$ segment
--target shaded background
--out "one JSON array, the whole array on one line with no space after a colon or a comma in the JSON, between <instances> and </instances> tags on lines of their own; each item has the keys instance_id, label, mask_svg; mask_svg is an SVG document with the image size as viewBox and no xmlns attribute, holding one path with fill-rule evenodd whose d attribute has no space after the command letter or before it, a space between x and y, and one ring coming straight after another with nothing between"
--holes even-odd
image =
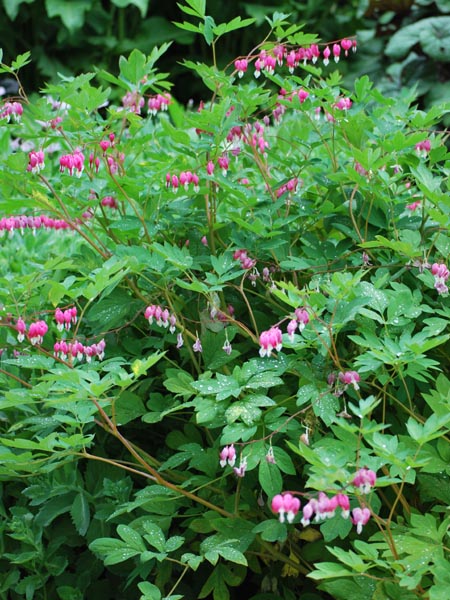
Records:
<instances>
[{"instance_id":1,"label":"shaded background","mask_svg":"<svg viewBox=\"0 0 450 600\"><path fill-rule=\"evenodd\" d=\"M225 65L238 56L247 54L264 36L269 28L265 17L276 11L290 13L292 22L304 23L306 32L317 33L324 42L348 36L358 35L359 50L353 61L342 61L340 67L346 85L351 86L354 78L366 73L386 95L398 93L405 87L416 86L420 104L427 107L438 101L450 99L450 0L376 0L324 1L310 0L302 2L295 0L206 0L207 12L218 24L236 16L256 18L256 25L224 37L218 44L218 61ZM55 80L58 73L72 75L102 67L117 74L118 57L136 47L146 53L163 42L173 41L171 48L158 63L160 70L170 72L175 96L184 104L190 99L199 100L204 91L203 85L179 64L184 58L210 62L210 49L200 37L174 26L173 21L190 20L178 7L176 0L0 0L0 44L4 53L3 61L8 63L21 53L31 50L32 63L21 72L22 81L28 94L41 88L45 82Z\"/></svg>"}]
</instances>

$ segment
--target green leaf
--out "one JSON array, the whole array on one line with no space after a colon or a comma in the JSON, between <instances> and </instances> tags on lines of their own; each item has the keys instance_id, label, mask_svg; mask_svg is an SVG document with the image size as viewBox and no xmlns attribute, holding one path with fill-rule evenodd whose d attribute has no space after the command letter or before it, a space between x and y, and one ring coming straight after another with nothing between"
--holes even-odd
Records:
<instances>
[{"instance_id":1,"label":"green leaf","mask_svg":"<svg viewBox=\"0 0 450 600\"><path fill-rule=\"evenodd\" d=\"M134 49L129 56L128 59L123 56L120 57L119 61L120 75L133 85L138 87L141 81L147 73L146 58L144 54L139 49Z\"/></svg>"},{"instance_id":2,"label":"green leaf","mask_svg":"<svg viewBox=\"0 0 450 600\"><path fill-rule=\"evenodd\" d=\"M418 43L420 43L425 53L432 59L448 62L450 61L450 17L444 16L440 17L432 17L419 20L412 24L401 28L391 36L384 53L393 58L400 58L406 55L410 49Z\"/></svg>"},{"instance_id":3,"label":"green leaf","mask_svg":"<svg viewBox=\"0 0 450 600\"><path fill-rule=\"evenodd\" d=\"M15 60L12 61L11 65L14 70L17 71L24 66L30 63L30 57L31 53L28 51L24 53L17 56Z\"/></svg>"},{"instance_id":4,"label":"green leaf","mask_svg":"<svg viewBox=\"0 0 450 600\"><path fill-rule=\"evenodd\" d=\"M322 419L322 420L328 427L335 419L336 413L339 412L340 405L339 400L335 395L331 394L321 394L312 404L313 410L315 415Z\"/></svg>"},{"instance_id":5,"label":"green leaf","mask_svg":"<svg viewBox=\"0 0 450 600\"><path fill-rule=\"evenodd\" d=\"M215 568L203 586L198 595L199 599L205 598L212 593L214 600L229 600L230 597L227 585L227 570L225 565L219 564Z\"/></svg>"},{"instance_id":6,"label":"green leaf","mask_svg":"<svg viewBox=\"0 0 450 600\"><path fill-rule=\"evenodd\" d=\"M146 582L142 582L138 584L138 587L143 596L141 596L140 600L161 600L162 595L158 587L152 583Z\"/></svg>"},{"instance_id":7,"label":"green leaf","mask_svg":"<svg viewBox=\"0 0 450 600\"><path fill-rule=\"evenodd\" d=\"M160 552L164 552L166 548L166 541L165 536L163 532L159 526L152 522L148 520L143 522L143 527L146 533L145 538L148 543L155 548Z\"/></svg>"},{"instance_id":8,"label":"green leaf","mask_svg":"<svg viewBox=\"0 0 450 600\"><path fill-rule=\"evenodd\" d=\"M309 573L307 576L315 580L319 580L331 578L342 577L349 577L354 576L355 573L353 571L346 569L340 565L333 562L324 562L320 563L315 563L316 569Z\"/></svg>"},{"instance_id":9,"label":"green leaf","mask_svg":"<svg viewBox=\"0 0 450 600\"><path fill-rule=\"evenodd\" d=\"M226 560L238 564L245 566L248 564L244 554L238 550L230 546L222 546L216 551Z\"/></svg>"},{"instance_id":10,"label":"green leaf","mask_svg":"<svg viewBox=\"0 0 450 600\"><path fill-rule=\"evenodd\" d=\"M90 522L90 513L89 506L88 502L84 493L80 492L75 498L70 511L71 517L75 527L80 535L83 536L85 535L88 529Z\"/></svg>"},{"instance_id":11,"label":"green leaf","mask_svg":"<svg viewBox=\"0 0 450 600\"><path fill-rule=\"evenodd\" d=\"M141 13L141 17L144 19L147 13L149 2L149 0L111 0L113 4L121 8L124 8L128 6L133 5L139 9Z\"/></svg>"},{"instance_id":12,"label":"green leaf","mask_svg":"<svg viewBox=\"0 0 450 600\"><path fill-rule=\"evenodd\" d=\"M287 538L287 527L285 523L281 523L278 519L273 518L273 519L264 521L253 528L253 532L261 534L262 539L269 542L278 542L283 543Z\"/></svg>"},{"instance_id":13,"label":"green leaf","mask_svg":"<svg viewBox=\"0 0 450 600\"><path fill-rule=\"evenodd\" d=\"M21 3L31 4L36 0L3 0L3 5L6 13L13 22L17 16ZM2 60L2 53L0 50L0 63Z\"/></svg>"},{"instance_id":14,"label":"green leaf","mask_svg":"<svg viewBox=\"0 0 450 600\"><path fill-rule=\"evenodd\" d=\"M114 405L115 411L116 423L119 425L124 425L135 419L139 418L147 412L144 403L140 396L128 390L123 390Z\"/></svg>"},{"instance_id":15,"label":"green leaf","mask_svg":"<svg viewBox=\"0 0 450 600\"><path fill-rule=\"evenodd\" d=\"M206 5L206 0L185 0L187 5L184 5L178 2L177 5L181 10L187 14L198 17L203 18L205 17Z\"/></svg>"},{"instance_id":16,"label":"green leaf","mask_svg":"<svg viewBox=\"0 0 450 600\"><path fill-rule=\"evenodd\" d=\"M117 528L117 532L124 542L131 548L137 551L142 552L146 549L141 536L137 531L130 527L126 525L120 524Z\"/></svg>"},{"instance_id":17,"label":"green leaf","mask_svg":"<svg viewBox=\"0 0 450 600\"><path fill-rule=\"evenodd\" d=\"M214 32L215 24L214 19L210 16L206 16L204 20L203 34L206 42L210 46L214 39Z\"/></svg>"},{"instance_id":18,"label":"green leaf","mask_svg":"<svg viewBox=\"0 0 450 600\"><path fill-rule=\"evenodd\" d=\"M62 2L59 0L45 0L46 10L49 17L59 16L67 29L71 32L81 28L85 22L85 13L91 8L92 0L72 0L69 2Z\"/></svg>"},{"instance_id":19,"label":"green leaf","mask_svg":"<svg viewBox=\"0 0 450 600\"><path fill-rule=\"evenodd\" d=\"M283 483L280 471L276 464L270 463L265 460L260 460L258 475L260 485L269 498L272 498L282 491Z\"/></svg>"}]
</instances>

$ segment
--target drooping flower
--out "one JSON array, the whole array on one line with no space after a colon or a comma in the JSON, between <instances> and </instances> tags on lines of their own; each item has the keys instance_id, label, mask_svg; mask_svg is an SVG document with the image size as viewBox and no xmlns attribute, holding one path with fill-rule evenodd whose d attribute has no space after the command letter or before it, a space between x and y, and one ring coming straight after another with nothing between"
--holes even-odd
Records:
<instances>
[{"instance_id":1,"label":"drooping flower","mask_svg":"<svg viewBox=\"0 0 450 600\"><path fill-rule=\"evenodd\" d=\"M352 510L352 522L357 528L357 534L361 534L363 526L366 525L370 518L371 514L370 510L366 507L362 508L361 507L357 507Z\"/></svg>"},{"instance_id":2,"label":"drooping flower","mask_svg":"<svg viewBox=\"0 0 450 600\"><path fill-rule=\"evenodd\" d=\"M448 293L448 288L445 282L448 280L450 273L446 265L442 263L434 263L431 267L431 272L435 278L435 282L434 286L436 290L437 290L439 294L443 294Z\"/></svg>"},{"instance_id":3,"label":"drooping flower","mask_svg":"<svg viewBox=\"0 0 450 600\"><path fill-rule=\"evenodd\" d=\"M227 173L229 168L229 160L227 156L223 155L218 158L218 164L222 171L222 175L226 176Z\"/></svg>"},{"instance_id":4,"label":"drooping flower","mask_svg":"<svg viewBox=\"0 0 450 600\"><path fill-rule=\"evenodd\" d=\"M338 44L333 44L333 52L334 60L336 63L339 62L340 55L341 51L341 46Z\"/></svg>"},{"instance_id":5,"label":"drooping flower","mask_svg":"<svg viewBox=\"0 0 450 600\"><path fill-rule=\"evenodd\" d=\"M58 306L55 311L55 320L57 324L57 328L60 332L65 328L66 330L70 329L71 323L75 324L77 321L77 308L73 307L64 311L63 312Z\"/></svg>"},{"instance_id":6,"label":"drooping flower","mask_svg":"<svg viewBox=\"0 0 450 600\"><path fill-rule=\"evenodd\" d=\"M245 457L241 457L240 462L238 467L234 467L233 470L236 476L242 478L244 477L246 472L247 466L247 458Z\"/></svg>"},{"instance_id":7,"label":"drooping flower","mask_svg":"<svg viewBox=\"0 0 450 600\"><path fill-rule=\"evenodd\" d=\"M347 39L343 39L340 43L343 50L344 50L345 56L348 56L348 51L352 48L353 44L352 40Z\"/></svg>"},{"instance_id":8,"label":"drooping flower","mask_svg":"<svg viewBox=\"0 0 450 600\"><path fill-rule=\"evenodd\" d=\"M344 372L340 372L339 375L339 379L343 384L347 385L351 385L353 386L355 390L359 390L359 387L358 382L360 381L360 377L358 373L355 371L348 371Z\"/></svg>"},{"instance_id":9,"label":"drooping flower","mask_svg":"<svg viewBox=\"0 0 450 600\"><path fill-rule=\"evenodd\" d=\"M234 467L236 459L236 452L233 444L224 447L221 451L219 455L220 460L219 461L221 467L223 468L227 464L232 467Z\"/></svg>"},{"instance_id":10,"label":"drooping flower","mask_svg":"<svg viewBox=\"0 0 450 600\"><path fill-rule=\"evenodd\" d=\"M426 158L431 149L431 143L428 139L418 143L415 145L415 149L417 153L420 157Z\"/></svg>"},{"instance_id":11,"label":"drooping flower","mask_svg":"<svg viewBox=\"0 0 450 600\"><path fill-rule=\"evenodd\" d=\"M222 348L227 355L230 355L232 351L232 347L230 342L227 337Z\"/></svg>"},{"instance_id":12,"label":"drooping flower","mask_svg":"<svg viewBox=\"0 0 450 600\"><path fill-rule=\"evenodd\" d=\"M372 470L366 468L362 468L357 471L351 483L355 486L359 488L360 492L364 494L368 494L374 486L376 482L376 473Z\"/></svg>"},{"instance_id":13,"label":"drooping flower","mask_svg":"<svg viewBox=\"0 0 450 600\"><path fill-rule=\"evenodd\" d=\"M43 343L43 336L47 333L48 329L47 325L44 320L40 320L30 324L28 332L28 337L32 345L39 345Z\"/></svg>"},{"instance_id":14,"label":"drooping flower","mask_svg":"<svg viewBox=\"0 0 450 600\"><path fill-rule=\"evenodd\" d=\"M419 200L416 201L410 204L406 205L406 209L411 210L409 211L413 212L418 209L421 205L421 201Z\"/></svg>"},{"instance_id":15,"label":"drooping flower","mask_svg":"<svg viewBox=\"0 0 450 600\"><path fill-rule=\"evenodd\" d=\"M101 204L102 206L107 207L114 209L118 209L118 205L117 201L113 196L109 195L102 197Z\"/></svg>"},{"instance_id":16,"label":"drooping flower","mask_svg":"<svg viewBox=\"0 0 450 600\"><path fill-rule=\"evenodd\" d=\"M207 170L207 174L211 176L213 174L215 167L215 165L213 161L211 160L209 161L208 161L206 169Z\"/></svg>"},{"instance_id":17,"label":"drooping flower","mask_svg":"<svg viewBox=\"0 0 450 600\"><path fill-rule=\"evenodd\" d=\"M18 334L17 338L20 343L24 340L26 331L26 325L23 319L19 318L17 321L16 325L16 329L18 333Z\"/></svg>"},{"instance_id":18,"label":"drooping flower","mask_svg":"<svg viewBox=\"0 0 450 600\"><path fill-rule=\"evenodd\" d=\"M262 332L259 339L260 347L259 353L261 357L270 357L273 350L280 351L282 347L282 334L281 330L277 327L271 327L271 329Z\"/></svg>"},{"instance_id":19,"label":"drooping flower","mask_svg":"<svg viewBox=\"0 0 450 600\"><path fill-rule=\"evenodd\" d=\"M45 166L45 158L44 153L41 149L37 151L31 151L29 154L29 162L27 167L27 171L34 173L39 173Z\"/></svg>"},{"instance_id":20,"label":"drooping flower","mask_svg":"<svg viewBox=\"0 0 450 600\"><path fill-rule=\"evenodd\" d=\"M245 59L239 59L235 60L234 65L237 71L240 78L242 78L248 67L248 61Z\"/></svg>"},{"instance_id":21,"label":"drooping flower","mask_svg":"<svg viewBox=\"0 0 450 600\"><path fill-rule=\"evenodd\" d=\"M192 347L195 353L196 352L201 353L203 350L200 338L199 339L198 335Z\"/></svg>"},{"instance_id":22,"label":"drooping flower","mask_svg":"<svg viewBox=\"0 0 450 600\"><path fill-rule=\"evenodd\" d=\"M308 311L306 309L298 308L295 311L295 319L297 320L299 327L299 331L301 332L308 323L309 323L310 319Z\"/></svg>"},{"instance_id":23,"label":"drooping flower","mask_svg":"<svg viewBox=\"0 0 450 600\"><path fill-rule=\"evenodd\" d=\"M290 320L287 326L287 333L290 341L293 342L294 338L295 331L297 330L298 324L297 320L295 319L291 319L293 320Z\"/></svg>"},{"instance_id":24,"label":"drooping flower","mask_svg":"<svg viewBox=\"0 0 450 600\"><path fill-rule=\"evenodd\" d=\"M271 504L272 511L275 513L278 513L280 522L285 522L285 519L288 523L292 523L299 510L301 505L300 500L289 493L285 493L283 494L279 494L273 497Z\"/></svg>"},{"instance_id":25,"label":"drooping flower","mask_svg":"<svg viewBox=\"0 0 450 600\"><path fill-rule=\"evenodd\" d=\"M265 457L266 462L270 464L276 464L276 460L274 454L273 448L274 447L270 446Z\"/></svg>"},{"instance_id":26,"label":"drooping flower","mask_svg":"<svg viewBox=\"0 0 450 600\"><path fill-rule=\"evenodd\" d=\"M132 112L139 115L141 114L141 109L144 105L145 101L144 99L137 90L132 91L128 91L122 99L122 103L124 108L128 108Z\"/></svg>"},{"instance_id":27,"label":"drooping flower","mask_svg":"<svg viewBox=\"0 0 450 600\"><path fill-rule=\"evenodd\" d=\"M76 177L80 177L84 169L84 155L80 150L76 150L75 152L61 156L59 160L60 166L60 172L64 172L66 168L71 176L75 173Z\"/></svg>"},{"instance_id":28,"label":"drooping flower","mask_svg":"<svg viewBox=\"0 0 450 600\"><path fill-rule=\"evenodd\" d=\"M337 505L341 508L342 512L341 514L343 518L348 518L350 514L350 503L349 498L346 494L340 493L338 493L335 497L337 501Z\"/></svg>"},{"instance_id":29,"label":"drooping flower","mask_svg":"<svg viewBox=\"0 0 450 600\"><path fill-rule=\"evenodd\" d=\"M0 107L0 119L5 119L8 123L12 119L17 122L20 122L23 112L23 107L21 103L17 102L7 102Z\"/></svg>"}]
</instances>

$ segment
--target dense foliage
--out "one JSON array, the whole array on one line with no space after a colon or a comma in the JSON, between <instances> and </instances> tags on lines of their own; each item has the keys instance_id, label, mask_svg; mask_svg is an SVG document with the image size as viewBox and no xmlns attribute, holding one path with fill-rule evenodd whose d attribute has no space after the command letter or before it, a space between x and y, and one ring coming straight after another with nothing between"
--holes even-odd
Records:
<instances>
[{"instance_id":1,"label":"dense foliage","mask_svg":"<svg viewBox=\"0 0 450 600\"><path fill-rule=\"evenodd\" d=\"M59 73L70 76L101 68L116 74L119 56L126 55L136 48L149 55L155 45L171 41L171 46L159 62L160 69L170 71L177 99L184 103L202 98L202 89L179 64L189 54L190 60L203 62L209 58L207 41L192 31L177 29L173 22L180 21L180 10L176 2L153 2L148 0L0 0L0 35L5 61L10 62L19 54L31 51L32 62L21 72L21 81L27 91L38 90L48 81L57 81ZM323 39L330 41L356 35L360 42L360 50L348 70L345 64L340 68L346 85L352 88L356 78L368 74L381 91L392 97L404 87L417 87L418 98L425 108L445 100L450 78L450 5L448 0L339 0L332 2L278 0L275 4L279 11L290 15L290 22L306 24L309 31L318 31ZM229 21L237 17L255 19L254 26L222 39L216 61L223 68L238 55L245 54L267 34L267 17L273 12L274 2L270 0L207 0L207 12L217 21Z\"/></svg>"},{"instance_id":2,"label":"dense foliage","mask_svg":"<svg viewBox=\"0 0 450 600\"><path fill-rule=\"evenodd\" d=\"M447 132L439 128L450 104L419 111L414 91L405 90L395 99L382 95L366 75L346 90L339 69L344 61L350 71L359 45L352 37L326 43L277 12L268 19L271 33L221 69L217 61L223 39L252 30L253 20L237 18L221 25L205 13L205 0L187 0L179 27L202 37L211 55L208 63L185 59L184 67L204 85L204 102L186 108L175 100L169 77L156 69L168 45L120 56L118 75L102 69L47 84L41 95L8 97L0 107L0 311L0 442L1 520L0 598L79 600L99 597L153 600L319 598L447 600L449 583L450 407L448 268L450 248ZM0 71L18 81L30 55L22 54Z\"/></svg>"}]
</instances>

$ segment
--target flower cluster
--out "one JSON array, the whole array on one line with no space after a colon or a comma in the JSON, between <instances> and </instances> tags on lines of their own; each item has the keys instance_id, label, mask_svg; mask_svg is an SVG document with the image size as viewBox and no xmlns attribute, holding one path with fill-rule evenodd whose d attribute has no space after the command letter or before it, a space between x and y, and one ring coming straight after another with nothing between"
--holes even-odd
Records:
<instances>
[{"instance_id":1,"label":"flower cluster","mask_svg":"<svg viewBox=\"0 0 450 600\"><path fill-rule=\"evenodd\" d=\"M248 67L248 60L246 59L239 59L235 60L234 65L238 73L238 77L242 78Z\"/></svg>"},{"instance_id":2,"label":"flower cluster","mask_svg":"<svg viewBox=\"0 0 450 600\"><path fill-rule=\"evenodd\" d=\"M41 149L37 151L31 151L29 154L29 160L27 170L33 173L39 173L45 166L45 158L44 153Z\"/></svg>"},{"instance_id":3,"label":"flower cluster","mask_svg":"<svg viewBox=\"0 0 450 600\"><path fill-rule=\"evenodd\" d=\"M17 122L20 122L23 112L23 107L21 103L17 102L5 102L0 108L0 119L5 119L8 123L12 119Z\"/></svg>"},{"instance_id":4,"label":"flower cluster","mask_svg":"<svg viewBox=\"0 0 450 600\"><path fill-rule=\"evenodd\" d=\"M311 61L314 65L322 56L323 64L327 67L331 54L335 62L339 62L341 51L347 56L350 49L356 52L357 40L344 39L339 43L332 44L331 50L328 45L321 51L317 44L312 44L308 47L299 47L295 49L288 50L283 44L277 44L270 52L266 50L261 50L254 63L254 75L257 79L263 72L269 75L273 75L277 66L282 67L285 63L290 73L294 73L295 68L301 63L305 64ZM235 61L234 65L240 77L247 71L248 63L247 59L239 59Z\"/></svg>"},{"instance_id":5,"label":"flower cluster","mask_svg":"<svg viewBox=\"0 0 450 600\"><path fill-rule=\"evenodd\" d=\"M445 264L441 263L434 263L431 267L431 272L435 278L435 282L434 286L436 290L437 290L439 294L444 294L448 293L448 288L445 282L448 280L450 273L448 269Z\"/></svg>"},{"instance_id":6,"label":"flower cluster","mask_svg":"<svg viewBox=\"0 0 450 600\"><path fill-rule=\"evenodd\" d=\"M107 150L111 147L114 146L115 139L115 135L112 131L108 136L108 139L100 140L99 145L103 152L103 155L105 155Z\"/></svg>"},{"instance_id":7,"label":"flower cluster","mask_svg":"<svg viewBox=\"0 0 450 600\"><path fill-rule=\"evenodd\" d=\"M348 371L344 372L340 372L338 378L339 376L339 381L345 385L345 386L350 385L352 385L355 390L359 390L359 386L358 384L360 380L360 375L355 371Z\"/></svg>"},{"instance_id":8,"label":"flower cluster","mask_svg":"<svg viewBox=\"0 0 450 600\"><path fill-rule=\"evenodd\" d=\"M100 159L99 157L94 155L94 153L90 153L89 158L89 164L91 171L94 167L95 168L95 172L98 173L100 165Z\"/></svg>"},{"instance_id":9,"label":"flower cluster","mask_svg":"<svg viewBox=\"0 0 450 600\"><path fill-rule=\"evenodd\" d=\"M178 176L175 174L172 175L169 173L166 174L166 188L172 187L172 191L175 193L177 192L180 184L187 192L190 184L193 184L194 193L198 193L200 189L199 184L199 178L197 174L190 171L182 172Z\"/></svg>"},{"instance_id":10,"label":"flower cluster","mask_svg":"<svg viewBox=\"0 0 450 600\"><path fill-rule=\"evenodd\" d=\"M37 229L53 229L57 230L70 228L70 226L65 220L57 219L43 215L35 216L28 216L23 215L19 216L3 217L0 220L0 238L6 230L11 237L13 235L15 230L18 229L23 234L25 229L31 229L35 233Z\"/></svg>"},{"instance_id":11,"label":"flower cluster","mask_svg":"<svg viewBox=\"0 0 450 600\"><path fill-rule=\"evenodd\" d=\"M168 92L164 94L158 94L155 96L151 96L148 100L148 109L150 114L154 116L160 111L167 111L169 105L171 101L171 96Z\"/></svg>"},{"instance_id":12,"label":"flower cluster","mask_svg":"<svg viewBox=\"0 0 450 600\"><path fill-rule=\"evenodd\" d=\"M63 311L58 307L55 311L55 320L57 324L57 328L59 331L63 331L63 329L69 330L72 324L76 324L77 320L77 308L75 307L70 308Z\"/></svg>"},{"instance_id":13,"label":"flower cluster","mask_svg":"<svg viewBox=\"0 0 450 600\"><path fill-rule=\"evenodd\" d=\"M62 173L66 169L68 170L70 177L75 173L77 177L81 177L81 175L84 169L84 162L85 158L83 154L80 150L76 150L75 152L61 156L59 160L60 166L60 170Z\"/></svg>"},{"instance_id":14,"label":"flower cluster","mask_svg":"<svg viewBox=\"0 0 450 600\"><path fill-rule=\"evenodd\" d=\"M334 108L345 111L350 109L352 105L352 102L350 98L346 97L343 97L336 101L335 105L334 103Z\"/></svg>"},{"instance_id":15,"label":"flower cluster","mask_svg":"<svg viewBox=\"0 0 450 600\"><path fill-rule=\"evenodd\" d=\"M370 177L371 173L364 168L359 162L355 162L354 167L355 171L362 176L368 178Z\"/></svg>"},{"instance_id":16,"label":"flower cluster","mask_svg":"<svg viewBox=\"0 0 450 600\"><path fill-rule=\"evenodd\" d=\"M294 334L297 329L301 332L309 322L310 318L307 310L302 308L297 308L294 313L294 318L290 320L287 326L287 332L291 343L294 339Z\"/></svg>"},{"instance_id":17,"label":"flower cluster","mask_svg":"<svg viewBox=\"0 0 450 600\"><path fill-rule=\"evenodd\" d=\"M356 525L358 534L362 533L362 528L368 521L371 515L370 509L363 506L359 506L350 511L350 500L347 494L340 492L330 497L323 492L319 492L317 497L313 497L303 506L301 522L304 527L309 525L312 519L316 522L333 518L336 514L336 510L340 507L342 518L347 519L351 516L352 523ZM272 511L278 515L280 522L286 521L292 523L300 509L301 505L300 501L289 492L278 494L272 499L271 505ZM359 489L361 493L368 494L376 483L376 476L375 472L366 468L363 468L358 470L353 479L352 484Z\"/></svg>"},{"instance_id":18,"label":"flower cluster","mask_svg":"<svg viewBox=\"0 0 450 600\"><path fill-rule=\"evenodd\" d=\"M158 305L151 305L146 308L144 313L144 317L148 320L149 324L152 324L154 319L155 319L157 325L165 328L169 328L170 333L174 333L176 328L176 316L170 313L168 309L164 309Z\"/></svg>"},{"instance_id":19,"label":"flower cluster","mask_svg":"<svg viewBox=\"0 0 450 600\"><path fill-rule=\"evenodd\" d=\"M25 339L25 334L27 334L28 338L32 345L40 345L43 343L43 339L48 330L48 327L45 321L41 320L31 323L29 327L27 332L27 327L25 322L22 318L18 318L16 325L16 330L18 334L17 338L20 343Z\"/></svg>"},{"instance_id":20,"label":"flower cluster","mask_svg":"<svg viewBox=\"0 0 450 600\"><path fill-rule=\"evenodd\" d=\"M260 335L259 340L260 348L259 353L261 357L270 357L273 350L280 351L282 347L282 333L279 327L275 326L266 331L263 331Z\"/></svg>"},{"instance_id":21,"label":"flower cluster","mask_svg":"<svg viewBox=\"0 0 450 600\"><path fill-rule=\"evenodd\" d=\"M101 204L102 206L111 208L112 209L118 209L118 205L117 201L113 196L109 195L102 197Z\"/></svg>"},{"instance_id":22,"label":"flower cluster","mask_svg":"<svg viewBox=\"0 0 450 600\"><path fill-rule=\"evenodd\" d=\"M252 269L256 264L256 260L251 258L247 255L247 251L244 249L237 249L233 254L233 259L235 260L239 260L241 264L241 268L247 270Z\"/></svg>"},{"instance_id":23,"label":"flower cluster","mask_svg":"<svg viewBox=\"0 0 450 600\"><path fill-rule=\"evenodd\" d=\"M233 444L224 447L221 451L219 455L219 463L222 468L228 464L229 466L234 467L236 459L236 452Z\"/></svg>"},{"instance_id":24,"label":"flower cluster","mask_svg":"<svg viewBox=\"0 0 450 600\"><path fill-rule=\"evenodd\" d=\"M288 94L284 88L281 88L276 105L272 113L273 118L276 123L280 123L283 115L286 111L286 105L281 102L285 101L292 102L296 96L300 104L303 104L309 96L309 92L301 88Z\"/></svg>"},{"instance_id":25,"label":"flower cluster","mask_svg":"<svg viewBox=\"0 0 450 600\"><path fill-rule=\"evenodd\" d=\"M292 523L296 516L299 511L301 505L300 500L289 493L285 493L283 494L278 494L273 497L271 504L272 511L275 513L278 513L280 522L285 522L285 519L288 523Z\"/></svg>"},{"instance_id":26,"label":"flower cluster","mask_svg":"<svg viewBox=\"0 0 450 600\"><path fill-rule=\"evenodd\" d=\"M341 514L343 518L348 518L350 515L350 501L348 496L342 493L338 493L330 498L323 492L320 491L317 498L311 498L303 508L301 522L303 526L309 525L313 516L316 523L321 520L333 518L335 516L337 507L341 508Z\"/></svg>"},{"instance_id":27,"label":"flower cluster","mask_svg":"<svg viewBox=\"0 0 450 600\"><path fill-rule=\"evenodd\" d=\"M48 327L45 321L40 320L30 324L28 331L28 337L32 345L39 345L43 343L43 339L48 330Z\"/></svg>"},{"instance_id":28,"label":"flower cluster","mask_svg":"<svg viewBox=\"0 0 450 600\"><path fill-rule=\"evenodd\" d=\"M122 99L123 107L128 109L129 111L139 115L141 114L141 110L145 103L144 99L140 93L136 91L128 91Z\"/></svg>"},{"instance_id":29,"label":"flower cluster","mask_svg":"<svg viewBox=\"0 0 450 600\"><path fill-rule=\"evenodd\" d=\"M417 153L420 157L426 158L431 149L431 144L429 139L423 141L418 143L415 145L415 149Z\"/></svg>"},{"instance_id":30,"label":"flower cluster","mask_svg":"<svg viewBox=\"0 0 450 600\"><path fill-rule=\"evenodd\" d=\"M54 356L64 360L68 358L81 360L85 357L87 362L91 362L92 358L98 357L99 360L103 360L106 343L104 339L103 339L96 343L87 346L76 340L69 342L62 340L55 343L53 348L54 350Z\"/></svg>"},{"instance_id":31,"label":"flower cluster","mask_svg":"<svg viewBox=\"0 0 450 600\"><path fill-rule=\"evenodd\" d=\"M222 172L222 176L226 176L229 168L229 160L228 156L225 154L219 157L218 158L217 163Z\"/></svg>"},{"instance_id":32,"label":"flower cluster","mask_svg":"<svg viewBox=\"0 0 450 600\"><path fill-rule=\"evenodd\" d=\"M416 200L416 201L406 205L406 209L411 210L409 211L413 212L418 209L421 205L421 201L420 200Z\"/></svg>"},{"instance_id":33,"label":"flower cluster","mask_svg":"<svg viewBox=\"0 0 450 600\"><path fill-rule=\"evenodd\" d=\"M358 470L353 479L352 484L359 489L362 494L368 494L375 485L376 481L376 473L372 470L368 469L364 467Z\"/></svg>"}]
</instances>

